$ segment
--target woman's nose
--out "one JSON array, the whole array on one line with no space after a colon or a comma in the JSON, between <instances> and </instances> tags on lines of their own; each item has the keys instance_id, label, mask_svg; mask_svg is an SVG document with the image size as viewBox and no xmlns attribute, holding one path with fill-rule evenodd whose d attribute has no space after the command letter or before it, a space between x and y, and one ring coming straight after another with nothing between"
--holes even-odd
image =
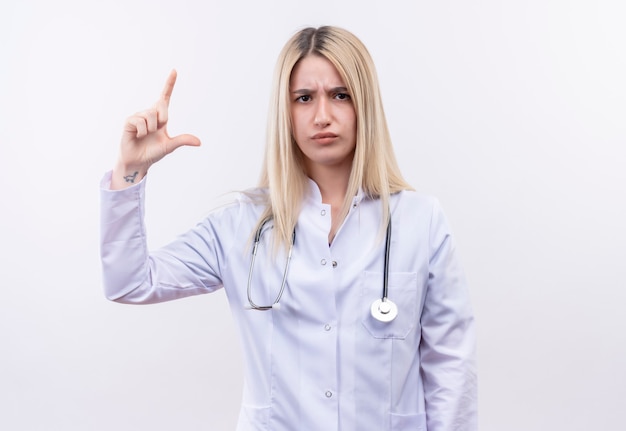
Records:
<instances>
[{"instance_id":1,"label":"woman's nose","mask_svg":"<svg viewBox=\"0 0 626 431\"><path fill-rule=\"evenodd\" d=\"M331 121L330 113L329 110L328 101L324 99L318 100L314 121L315 125L319 127L324 127L329 125Z\"/></svg>"}]
</instances>

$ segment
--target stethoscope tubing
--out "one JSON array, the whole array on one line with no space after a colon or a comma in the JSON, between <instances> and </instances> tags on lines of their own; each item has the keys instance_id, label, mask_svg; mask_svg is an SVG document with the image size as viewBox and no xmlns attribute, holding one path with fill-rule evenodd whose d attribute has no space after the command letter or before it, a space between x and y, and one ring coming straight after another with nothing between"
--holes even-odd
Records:
<instances>
[{"instance_id":1,"label":"stethoscope tubing","mask_svg":"<svg viewBox=\"0 0 626 431\"><path fill-rule=\"evenodd\" d=\"M389 262L390 248L392 224L391 221L391 214L389 214L389 220L387 225L386 236L385 252L384 259L384 277L383 284L382 301L386 303L388 296L388 284Z\"/></svg>"},{"instance_id":2,"label":"stethoscope tubing","mask_svg":"<svg viewBox=\"0 0 626 431\"><path fill-rule=\"evenodd\" d=\"M374 318L383 322L389 322L395 319L398 311L397 306L390 300L388 300L388 282L392 226L390 213L386 231L386 236L384 256L383 279L383 288L382 297L374 302L371 307L371 313ZM285 289L287 276L295 240L295 228L293 232L290 245L282 278L281 287L275 301L270 305L258 305L252 300L251 293L252 275L257 252L263 228L272 217L267 217L260 225L255 234L254 242L247 283L247 294L248 304L246 308L261 311L280 308L280 301Z\"/></svg>"},{"instance_id":3,"label":"stethoscope tubing","mask_svg":"<svg viewBox=\"0 0 626 431\"><path fill-rule=\"evenodd\" d=\"M247 283L247 295L249 304L249 308L256 310L267 310L275 308L279 308L279 302L282 297L286 285L286 281L294 244L295 244L295 228L292 234L291 243L288 251L288 255L283 273L280 290L273 304L268 306L258 305L253 302L251 295L251 286L253 269L263 228L267 222L271 221L271 217L267 217L260 225L255 234L254 242Z\"/></svg>"}]
</instances>

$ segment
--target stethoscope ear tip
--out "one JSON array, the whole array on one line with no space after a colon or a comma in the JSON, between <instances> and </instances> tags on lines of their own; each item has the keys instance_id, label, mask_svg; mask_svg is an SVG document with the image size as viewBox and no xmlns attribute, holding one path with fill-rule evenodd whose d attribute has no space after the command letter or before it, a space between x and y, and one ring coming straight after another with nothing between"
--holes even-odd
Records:
<instances>
[{"instance_id":1,"label":"stethoscope ear tip","mask_svg":"<svg viewBox=\"0 0 626 431\"><path fill-rule=\"evenodd\" d=\"M281 304L279 303L274 303L271 308L274 310L278 310L277 311L281 309Z\"/></svg>"}]
</instances>

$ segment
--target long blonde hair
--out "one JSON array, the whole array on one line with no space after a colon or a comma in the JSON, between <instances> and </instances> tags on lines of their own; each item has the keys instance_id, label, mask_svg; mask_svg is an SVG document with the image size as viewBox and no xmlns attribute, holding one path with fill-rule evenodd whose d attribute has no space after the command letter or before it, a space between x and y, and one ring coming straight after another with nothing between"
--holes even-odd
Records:
<instances>
[{"instance_id":1,"label":"long blonde hair","mask_svg":"<svg viewBox=\"0 0 626 431\"><path fill-rule=\"evenodd\" d=\"M273 78L273 90L270 100L264 163L259 183L260 187L268 189L266 209L258 224L268 217L273 217L276 244L289 245L301 208L301 203L308 188L308 182L301 152L293 137L290 110L289 88L292 71L299 61L309 55L320 55L332 63L342 77L352 98L357 119L356 147L345 200L340 215L342 219L347 215L353 198L361 188L367 196L381 199L383 216L380 227L386 226L389 216L388 202L391 194L411 187L403 178L399 170L392 146L381 99L376 71L370 55L363 43L353 34L344 29L330 26L316 28L306 28L293 35L283 48L278 58Z\"/></svg>"}]
</instances>

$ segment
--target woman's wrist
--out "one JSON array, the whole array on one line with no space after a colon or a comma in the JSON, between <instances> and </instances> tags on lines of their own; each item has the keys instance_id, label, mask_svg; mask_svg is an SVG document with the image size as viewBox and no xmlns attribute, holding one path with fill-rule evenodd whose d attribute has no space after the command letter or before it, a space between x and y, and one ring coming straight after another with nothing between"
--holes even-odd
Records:
<instances>
[{"instance_id":1,"label":"woman's wrist","mask_svg":"<svg viewBox=\"0 0 626 431\"><path fill-rule=\"evenodd\" d=\"M120 162L117 162L112 172L111 182L110 186L111 190L118 190L126 188L138 183L144 178L147 173L147 168L127 165Z\"/></svg>"}]
</instances>

